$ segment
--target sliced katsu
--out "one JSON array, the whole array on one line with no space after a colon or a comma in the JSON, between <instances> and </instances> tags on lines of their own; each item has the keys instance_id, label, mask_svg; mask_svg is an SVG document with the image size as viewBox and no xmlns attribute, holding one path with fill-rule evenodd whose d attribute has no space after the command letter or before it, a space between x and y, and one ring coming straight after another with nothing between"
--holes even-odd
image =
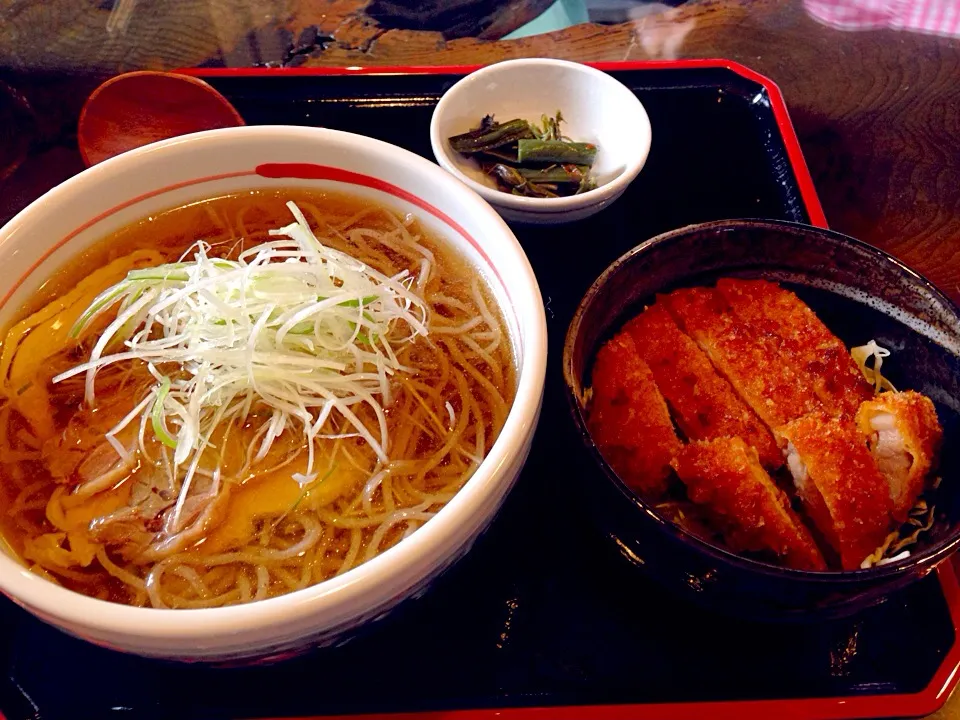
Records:
<instances>
[{"instance_id":1,"label":"sliced katsu","mask_svg":"<svg viewBox=\"0 0 960 720\"><path fill-rule=\"evenodd\" d=\"M790 568L808 570L826 570L826 564L810 532L792 509L788 497L773 481L761 465L756 450L736 436L689 443L673 463L677 473L686 486L689 498L695 503L705 506L733 550L755 552L775 556L780 563Z\"/></svg>"},{"instance_id":2,"label":"sliced katsu","mask_svg":"<svg viewBox=\"0 0 960 720\"><path fill-rule=\"evenodd\" d=\"M864 559L881 545L891 528L892 503L888 483L881 474L867 446L864 436L852 418L832 416L822 413L813 413L780 428L779 432L788 442L787 463L799 495L809 516L826 541L838 555L843 569L848 570L858 569Z\"/></svg>"},{"instance_id":3,"label":"sliced katsu","mask_svg":"<svg viewBox=\"0 0 960 720\"><path fill-rule=\"evenodd\" d=\"M633 339L639 353L650 369L658 387L666 400L682 433L691 440L708 440L720 437L740 437L757 450L763 465L772 469L783 465L783 456L770 431L734 391L729 382L718 374L708 358L692 339L681 331L666 309L658 302L629 322L624 329Z\"/></svg>"},{"instance_id":4,"label":"sliced katsu","mask_svg":"<svg viewBox=\"0 0 960 720\"><path fill-rule=\"evenodd\" d=\"M866 436L870 451L881 473L887 482L893 506L893 516L899 522L904 522L925 487L926 479L934 465L942 439L942 430L932 401L924 395L911 391L885 392L861 404L856 419L860 431Z\"/></svg>"},{"instance_id":5,"label":"sliced katsu","mask_svg":"<svg viewBox=\"0 0 960 720\"><path fill-rule=\"evenodd\" d=\"M660 495L666 490L671 461L681 449L681 443L675 432L665 400L658 390L649 368L641 358L629 333L621 332L602 347L597 355L593 370L593 398L588 424L593 438L605 459L626 483L647 497Z\"/></svg>"},{"instance_id":6,"label":"sliced katsu","mask_svg":"<svg viewBox=\"0 0 960 720\"><path fill-rule=\"evenodd\" d=\"M741 397L775 434L779 426L823 408L816 394L791 365L781 357L776 343L747 327L735 317L722 295L713 288L698 287L674 291L662 299L677 323L703 350L716 368L732 385Z\"/></svg>"},{"instance_id":7,"label":"sliced katsu","mask_svg":"<svg viewBox=\"0 0 960 720\"><path fill-rule=\"evenodd\" d=\"M692 517L708 543L721 536L731 549L801 570L858 569L911 514L936 464L943 434L933 402L920 393L891 391L877 394L845 346L795 294L769 281L725 278L712 287L685 288L660 297L599 350L593 369L593 393L587 425L601 453L624 481L649 501L666 499L674 472L686 489L686 499L673 494L665 505L686 508L675 521L689 527ZM784 492L791 475L797 494Z\"/></svg>"},{"instance_id":8,"label":"sliced katsu","mask_svg":"<svg viewBox=\"0 0 960 720\"><path fill-rule=\"evenodd\" d=\"M826 410L834 414L854 415L862 401L873 397L873 388L866 380L841 340L828 329L810 308L792 292L765 280L727 279L718 280L717 290L729 305L736 317L759 335L774 338L779 341L783 361L792 363L799 373L807 375L814 391Z\"/></svg>"}]
</instances>

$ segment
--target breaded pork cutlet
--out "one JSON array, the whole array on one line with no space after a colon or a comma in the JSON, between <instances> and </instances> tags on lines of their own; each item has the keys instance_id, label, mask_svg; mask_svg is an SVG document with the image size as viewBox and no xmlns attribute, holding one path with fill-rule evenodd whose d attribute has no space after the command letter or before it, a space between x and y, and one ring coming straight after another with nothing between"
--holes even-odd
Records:
<instances>
[{"instance_id":1,"label":"breaded pork cutlet","mask_svg":"<svg viewBox=\"0 0 960 720\"><path fill-rule=\"evenodd\" d=\"M821 404L810 386L802 381L792 366L780 356L776 343L751 331L736 318L722 296L715 289L699 287L674 291L659 301L664 302L677 323L703 350L720 373L729 381L740 396L776 435L779 426L822 408Z\"/></svg>"},{"instance_id":2,"label":"breaded pork cutlet","mask_svg":"<svg viewBox=\"0 0 960 720\"><path fill-rule=\"evenodd\" d=\"M650 368L657 385L673 412L677 424L685 436L692 440L708 440L719 437L740 437L757 450L763 465L772 469L783 465L783 456L770 431L734 391L727 380L719 375L707 357L694 341L680 330L667 310L659 303L648 308L623 328L632 337L641 356Z\"/></svg>"},{"instance_id":3,"label":"breaded pork cutlet","mask_svg":"<svg viewBox=\"0 0 960 720\"><path fill-rule=\"evenodd\" d=\"M588 425L593 438L603 456L624 482L647 497L657 497L666 490L671 461L680 450L681 443L675 432L665 400L658 390L649 368L642 360L630 335L622 332L605 344L598 352L592 372L593 395L588 416Z\"/></svg>"},{"instance_id":4,"label":"breaded pork cutlet","mask_svg":"<svg viewBox=\"0 0 960 720\"><path fill-rule=\"evenodd\" d=\"M882 544L891 527L892 502L887 482L880 473L863 436L852 418L831 416L821 413L813 413L780 428L779 432L788 441L787 464L807 513L824 538L836 552L844 570L858 569L864 559Z\"/></svg>"},{"instance_id":5,"label":"breaded pork cutlet","mask_svg":"<svg viewBox=\"0 0 960 720\"><path fill-rule=\"evenodd\" d=\"M687 488L688 495L693 502L705 506L733 550L760 552L774 555L786 567L807 570L826 570L826 564L810 532L791 508L788 497L772 480L760 463L756 449L748 446L740 437L729 437L688 444L675 460L674 467Z\"/></svg>"},{"instance_id":6,"label":"breaded pork cutlet","mask_svg":"<svg viewBox=\"0 0 960 720\"><path fill-rule=\"evenodd\" d=\"M765 280L727 279L718 280L717 289L730 306L737 318L763 335L775 337L781 341L781 357L810 378L813 388L825 409L834 414L854 415L862 401L873 397L873 388L866 380L842 341L833 334L807 305L792 292Z\"/></svg>"},{"instance_id":7,"label":"breaded pork cutlet","mask_svg":"<svg viewBox=\"0 0 960 720\"><path fill-rule=\"evenodd\" d=\"M887 481L893 505L893 516L899 522L904 522L925 487L926 479L934 464L942 439L942 430L932 401L922 394L911 391L885 392L861 404L856 419L861 432L865 435L872 455L881 473Z\"/></svg>"}]
</instances>

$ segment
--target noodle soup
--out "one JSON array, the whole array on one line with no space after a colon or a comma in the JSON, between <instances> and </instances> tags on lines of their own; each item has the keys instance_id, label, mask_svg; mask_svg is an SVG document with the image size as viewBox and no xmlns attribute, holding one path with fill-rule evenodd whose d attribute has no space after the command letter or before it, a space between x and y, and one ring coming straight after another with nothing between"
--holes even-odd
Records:
<instances>
[{"instance_id":1,"label":"noodle soup","mask_svg":"<svg viewBox=\"0 0 960 720\"><path fill-rule=\"evenodd\" d=\"M170 608L216 607L278 596L339 575L392 546L429 521L471 476L502 429L516 389L515 362L503 320L483 280L468 262L424 230L415 219L356 198L320 191L272 190L232 194L160 213L125 228L89 249L48 281L7 331L0 357L0 484L3 537L32 570L61 585L94 597L139 606Z\"/></svg>"}]
</instances>

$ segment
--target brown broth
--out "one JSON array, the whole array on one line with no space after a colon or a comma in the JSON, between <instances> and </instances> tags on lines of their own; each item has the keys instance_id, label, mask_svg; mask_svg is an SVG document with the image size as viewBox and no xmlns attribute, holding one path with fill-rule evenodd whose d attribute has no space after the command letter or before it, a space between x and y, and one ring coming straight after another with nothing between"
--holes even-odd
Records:
<instances>
[{"instance_id":1,"label":"brown broth","mask_svg":"<svg viewBox=\"0 0 960 720\"><path fill-rule=\"evenodd\" d=\"M203 239L214 245L212 254L231 257L252 246L241 238L293 222L285 203L294 200L313 226L335 225L369 211L363 226L385 231L394 227L377 204L343 194L296 189L242 191L154 214L119 230L90 247L52 275L16 315L11 326L67 292L95 270L136 250L158 250L165 262L176 261L196 240ZM50 452L62 452L62 447L50 451L49 441L38 458L30 426L8 400L0 401L0 508L0 531L11 549L20 557L29 538L58 531L47 517L47 506L59 484L46 468ZM477 272L468 260L425 231L415 219L406 226L437 259L432 277L440 285L427 291L469 299ZM271 576L268 597L288 591L300 570L311 575L310 585L331 576L356 541L350 530L332 524L326 531L328 549L312 558L310 568L284 567ZM126 584L107 573L96 559L87 567L35 569L71 589L116 602L143 602ZM419 462L442 446L441 439L411 430L402 413L418 407L412 395L401 390L400 399L387 413L389 431L416 437L409 461ZM50 383L50 377L39 376L47 385L58 434L64 436L67 421L80 409L80 396ZM496 318L505 341L493 352L504 382L499 389L508 409L516 389L516 368L501 314ZM240 563L239 569L224 565L204 568L203 580L210 593L226 592L241 574L249 581L250 573ZM390 491L399 507L414 503L421 494L432 492L429 475L419 484L401 473ZM482 376L491 377L491 368L474 361L463 373L474 401L484 394ZM322 523L325 511L346 512L365 480L361 477L346 495L315 511ZM503 424L488 404L481 408L482 424L490 429L484 445L487 452ZM108 558L126 571L142 579L149 565L120 558L107 546ZM202 540L184 554L184 563L204 563L208 553ZM284 526L279 524L269 539L285 547L300 537L293 529L283 538ZM347 237L333 240L321 229L317 233L327 243L348 253L357 247ZM383 247L392 267L376 268L390 274L406 266L402 256ZM252 478L239 483L229 508L239 507L244 492L254 486ZM383 535L380 550L400 540L403 528L390 528ZM480 295L495 316L499 312L490 290L480 281ZM71 365L84 361L87 348L64 348ZM438 322L461 312L439 304L432 309ZM35 487L27 499L28 510L13 508L16 497L27 487ZM428 357L430 350L427 341L417 340L410 355ZM189 593L187 580L164 580L176 593ZM411 382L432 382L429 371L412 377ZM450 404L458 418L463 406L456 398ZM364 529L362 543L370 542L371 533ZM139 399L131 397L125 410L131 409ZM263 519L254 528L262 535Z\"/></svg>"}]
</instances>

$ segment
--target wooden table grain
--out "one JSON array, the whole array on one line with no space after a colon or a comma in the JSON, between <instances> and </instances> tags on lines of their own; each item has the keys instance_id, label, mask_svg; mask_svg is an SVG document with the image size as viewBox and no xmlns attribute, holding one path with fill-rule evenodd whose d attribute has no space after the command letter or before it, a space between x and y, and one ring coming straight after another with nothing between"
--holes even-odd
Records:
<instances>
[{"instance_id":1,"label":"wooden table grain","mask_svg":"<svg viewBox=\"0 0 960 720\"><path fill-rule=\"evenodd\" d=\"M476 19L476 36L451 39L449 32L383 28L364 12L369 0L179 0L175 3L128 0L12 0L0 5L0 222L52 185L82 169L75 147L75 122L84 97L99 82L112 74L140 68L169 69L186 66L249 66L259 64L304 64L310 66L439 65L484 63L512 57L546 56L593 61L728 57L772 78L782 88L830 226L887 250L925 274L955 300L960 300L960 38L951 35L888 29L849 31L827 26L813 17L802 0L694 0L616 25L580 25L549 34L510 41L497 40L544 8L543 0L503 0L496 11ZM933 718L960 720L960 698L954 698ZM960 2L942 2L960 13Z\"/></svg>"},{"instance_id":2,"label":"wooden table grain","mask_svg":"<svg viewBox=\"0 0 960 720\"><path fill-rule=\"evenodd\" d=\"M105 28L110 13L101 4L71 0L18 0L0 21L0 78L29 96L46 126L40 146L68 146L79 105L89 89L106 76L130 69L210 65L242 66L279 61L306 27L334 36L334 43L303 58L306 65L422 65L478 63L513 57L550 56L586 61L721 57L736 60L774 79L782 88L831 226L880 246L921 270L956 300L960 295L960 144L960 39L892 30L846 32L824 26L811 17L800 0L701 0L615 26L581 25L547 35L497 42L469 38L446 40L441 33L382 29L363 14L364 0L181 0L176 3L136 3L123 32L108 33ZM11 178L13 196L4 199L0 220L44 183L41 170L24 168L24 178ZM78 168L61 162L51 180ZM19 191L17 179L25 181L30 190Z\"/></svg>"}]
</instances>

